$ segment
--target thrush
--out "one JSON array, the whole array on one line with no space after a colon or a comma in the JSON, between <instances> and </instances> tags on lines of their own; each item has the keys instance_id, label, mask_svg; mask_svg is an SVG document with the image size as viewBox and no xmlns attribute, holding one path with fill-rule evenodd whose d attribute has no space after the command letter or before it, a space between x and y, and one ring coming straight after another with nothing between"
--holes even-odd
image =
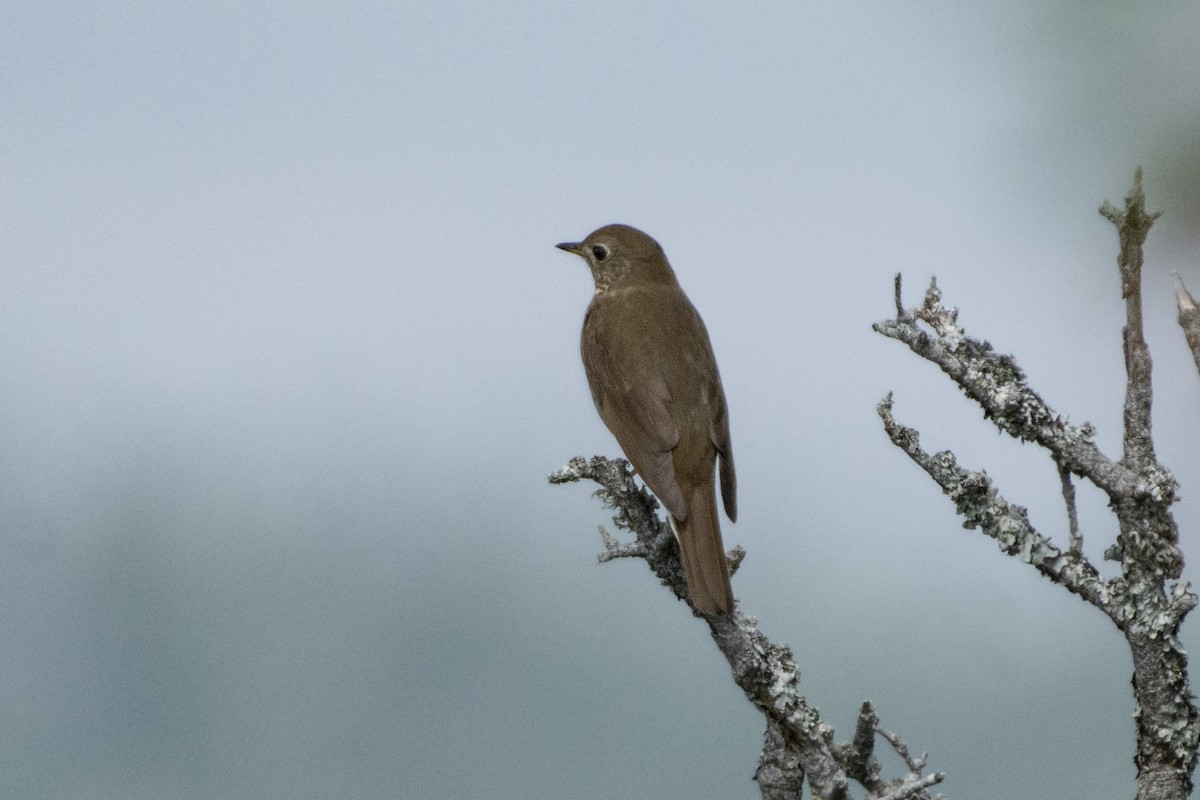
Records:
<instances>
[{"instance_id":1,"label":"thrush","mask_svg":"<svg viewBox=\"0 0 1200 800\"><path fill-rule=\"evenodd\" d=\"M736 522L736 481L725 396L707 331L700 316L683 291L660 245L645 233L625 225L609 225L592 232L583 242L556 245L586 260L595 282L595 294L586 312L581 337L582 359L595 406L632 465L671 515L693 607L704 615L732 613L734 601L720 529L714 482L718 459L722 500L727 517Z\"/></svg>"}]
</instances>

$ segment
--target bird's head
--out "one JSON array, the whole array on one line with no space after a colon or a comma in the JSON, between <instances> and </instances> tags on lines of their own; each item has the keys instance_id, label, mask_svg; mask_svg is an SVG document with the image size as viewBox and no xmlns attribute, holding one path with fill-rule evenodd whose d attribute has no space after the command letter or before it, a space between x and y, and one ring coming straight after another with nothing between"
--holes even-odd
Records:
<instances>
[{"instance_id":1,"label":"bird's head","mask_svg":"<svg viewBox=\"0 0 1200 800\"><path fill-rule=\"evenodd\" d=\"M675 277L662 248L652 237L635 228L620 224L612 224L596 229L581 242L557 244L558 248L578 255L588 263L594 279L597 293L602 293L612 288L659 283L675 284Z\"/></svg>"}]
</instances>

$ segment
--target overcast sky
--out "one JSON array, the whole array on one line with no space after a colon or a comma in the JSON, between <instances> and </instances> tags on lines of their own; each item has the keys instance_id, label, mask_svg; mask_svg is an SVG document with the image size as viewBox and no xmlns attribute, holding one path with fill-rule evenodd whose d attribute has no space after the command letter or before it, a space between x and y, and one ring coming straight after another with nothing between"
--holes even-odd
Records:
<instances>
[{"instance_id":1,"label":"overcast sky","mask_svg":"<svg viewBox=\"0 0 1200 800\"><path fill-rule=\"evenodd\" d=\"M634 561L596 565L605 512L587 486L549 487L545 476L576 454L620 454L592 407L578 354L578 332L592 288L584 263L552 247L612 221L637 225L660 240L711 334L727 392L738 462L740 519L724 536L749 551L733 589L769 637L793 645L807 695L844 739L864 698L940 771L951 799L1131 797L1134 787L1131 664L1119 632L1100 614L959 524L947 499L884 435L873 407L891 389L897 418L990 476L1045 534L1063 542L1067 516L1046 454L1000 435L938 371L869 327L892 312L892 275L902 271L911 305L934 274L966 330L1017 356L1035 389L1072 422L1092 421L1105 452L1118 458L1123 384L1115 229L1095 211L1105 198L1119 203L1142 164L1150 208L1164 211L1146 249L1146 331L1154 358L1158 455L1183 484L1177 514L1191 577L1200 558L1200 383L1175 322L1168 273L1179 270L1200 292L1200 5L1163 1L1133 15L1123 3L661 3L77 4L8 2L0 33L0 795L88 800L247 798L752 798L763 720L743 699L705 629ZM1098 490L1079 488L1086 551L1098 562L1116 527Z\"/></svg>"}]
</instances>

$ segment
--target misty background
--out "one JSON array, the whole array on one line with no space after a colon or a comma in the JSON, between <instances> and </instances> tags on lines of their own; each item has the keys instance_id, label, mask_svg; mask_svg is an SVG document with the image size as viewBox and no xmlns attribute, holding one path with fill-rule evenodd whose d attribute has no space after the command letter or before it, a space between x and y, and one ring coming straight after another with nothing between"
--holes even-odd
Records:
<instances>
[{"instance_id":1,"label":"misty background","mask_svg":"<svg viewBox=\"0 0 1200 800\"><path fill-rule=\"evenodd\" d=\"M1116 230L1096 212L1103 199L1120 204L1141 164L1150 209L1164 211L1149 237L1144 285L1158 455L1183 484L1177 515L1191 579L1200 560L1200 384L1176 322L1169 273L1178 270L1200 292L1200 7L1193 3L765 3L752 5L515 3L200 4L14 2L0 12L0 790L2 798L753 798L763 722L734 685L705 628L635 561L596 565L605 511L587 486L551 487L545 477L575 455L620 454L592 407L578 353L578 331L593 288L584 264L552 247L612 221L636 225L659 239L710 331L728 397L738 466L740 520L724 536L749 551L733 589L770 638L794 646L804 692L845 740L864 698L937 770L951 799L1131 797L1134 787L1129 651L1108 619L962 526L938 488L884 437L874 404L894 389L896 419L919 428L926 449L952 449L1061 544L1067 528L1055 468L1043 452L1000 435L945 377L869 325L892 314L892 275L903 272L907 304L916 305L933 273L968 332L1014 354L1048 404L1075 423L1093 422L1104 452L1119 458L1123 378ZM1078 489L1086 551L1097 562L1117 531L1102 494L1086 483Z\"/></svg>"}]
</instances>

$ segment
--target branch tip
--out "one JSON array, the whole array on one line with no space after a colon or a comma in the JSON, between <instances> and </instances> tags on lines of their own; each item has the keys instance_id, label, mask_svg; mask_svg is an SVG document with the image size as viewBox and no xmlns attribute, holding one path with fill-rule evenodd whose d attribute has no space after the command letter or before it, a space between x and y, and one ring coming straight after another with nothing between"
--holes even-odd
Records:
<instances>
[{"instance_id":1,"label":"branch tip","mask_svg":"<svg viewBox=\"0 0 1200 800\"><path fill-rule=\"evenodd\" d=\"M1171 275L1174 284L1176 295L1178 308L1181 313L1194 310L1197 308L1196 300L1191 296L1186 287L1181 276L1178 272L1172 272Z\"/></svg>"},{"instance_id":2,"label":"branch tip","mask_svg":"<svg viewBox=\"0 0 1200 800\"><path fill-rule=\"evenodd\" d=\"M1175 286L1178 312L1178 323L1183 330L1185 340L1192 354L1198 370L1200 370L1200 309L1197 305L1195 298L1188 292L1181 276L1177 272L1172 274Z\"/></svg>"},{"instance_id":3,"label":"branch tip","mask_svg":"<svg viewBox=\"0 0 1200 800\"><path fill-rule=\"evenodd\" d=\"M888 418L893 407L893 391L889 391L881 401L877 405L877 412L886 419Z\"/></svg>"}]
</instances>

